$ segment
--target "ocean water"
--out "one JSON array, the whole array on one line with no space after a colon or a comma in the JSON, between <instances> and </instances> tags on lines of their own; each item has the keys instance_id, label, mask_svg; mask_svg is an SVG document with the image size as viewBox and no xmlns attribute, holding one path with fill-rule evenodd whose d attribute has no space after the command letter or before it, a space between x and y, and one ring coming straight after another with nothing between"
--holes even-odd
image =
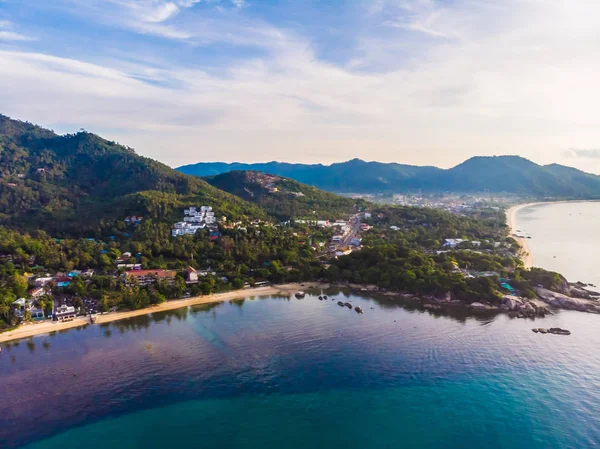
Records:
<instances>
[{"instance_id":1,"label":"ocean water","mask_svg":"<svg viewBox=\"0 0 600 449\"><path fill-rule=\"evenodd\" d=\"M41 449L98 448L362 448L594 448L600 441L600 316L567 311L539 320L511 320L505 315L465 317L458 311L447 317L392 300L330 291L335 300L319 301L313 293L302 300L284 297L249 298L243 301L197 306L25 340L5 348L0 356L0 447ZM533 334L532 326L571 328L571 337ZM364 315L336 304L338 298L363 307Z\"/></svg>"},{"instance_id":2,"label":"ocean water","mask_svg":"<svg viewBox=\"0 0 600 449\"><path fill-rule=\"evenodd\" d=\"M600 255L600 202L568 202L566 203L551 203L523 208L518 211L515 220L516 229L520 231L520 235L529 236L528 245L534 257L534 265L543 268L561 273L571 282L580 281L600 287L600 271L597 260Z\"/></svg>"}]
</instances>

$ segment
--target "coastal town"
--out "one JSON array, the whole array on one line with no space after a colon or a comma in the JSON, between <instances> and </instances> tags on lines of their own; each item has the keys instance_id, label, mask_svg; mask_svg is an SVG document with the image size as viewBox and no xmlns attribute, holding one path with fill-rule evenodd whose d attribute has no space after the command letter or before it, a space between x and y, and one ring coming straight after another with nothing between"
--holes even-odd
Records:
<instances>
[{"instance_id":1,"label":"coastal town","mask_svg":"<svg viewBox=\"0 0 600 449\"><path fill-rule=\"evenodd\" d=\"M56 322L70 321L78 317L88 317L93 322L98 314L117 311L117 307L108 308L96 297L85 294L86 286L101 277L104 282L112 282L125 287L137 287L154 289L157 284L173 286L179 278L185 282L185 287L178 295L183 298L199 293L197 287L204 279L216 280L224 285L230 282L224 273L215 271L209 266L202 268L189 266L183 269L153 268L147 267L142 253L118 252L113 251L112 267L101 270L76 267L68 272L50 272L37 265L33 255L27 262L36 273L24 272L22 277L26 281L27 291L11 304L12 313L17 323L31 323L49 320ZM360 234L368 230L369 226L360 222L361 218L371 218L367 212L331 222L327 220L308 221L299 219L295 222L304 228L306 232L296 229L293 235L312 241L311 229L324 229L331 238L313 243L309 246L324 263L330 259L349 254L360 249L361 243ZM246 224L241 222L227 222L227 218L223 216L217 219L211 206L188 207L183 210L183 220L173 224L172 237L193 236L199 231L205 231L207 240L214 244L221 236L220 228L246 232L264 226L285 227L294 225L290 223L276 223L254 220ZM129 226L138 226L144 218L140 216L126 216L123 221ZM261 278L243 284L242 288L263 287L269 283ZM1 254L0 259L6 262L21 264L20 256L13 254ZM100 249L100 255L109 256L109 249ZM305 241L300 240L298 245L305 245ZM95 243L94 239L87 240Z\"/></svg>"},{"instance_id":2,"label":"coastal town","mask_svg":"<svg viewBox=\"0 0 600 449\"><path fill-rule=\"evenodd\" d=\"M114 290L145 291L159 303L167 299L183 299L204 296L226 291L268 287L273 281L266 270L255 271L254 275L232 279L230 273L210 266L152 267L142 253L118 252L113 241L113 249L100 249L112 266L100 270L87 267L75 267L67 272L50 272L37 265L32 273L22 273L28 288L24 295L16 299L10 306L16 323L65 322L84 319L93 323L102 315L119 313L127 310L106 300L106 295L96 293L105 284ZM176 240L185 237L203 240L212 245L221 245L220 238L231 239L222 233L259 234L269 228L287 230L300 248L308 248L325 273L333 261L362 250L364 240L381 239L393 242L396 237L419 228L427 228L430 223L407 219L391 221L385 212L376 210L361 210L334 220L298 218L278 223L256 220L246 223L229 220L224 216L216 217L212 207L205 205L198 207L187 207L182 212L183 220L172 223L171 238ZM457 235L446 236L436 245L423 251L434 257L445 257L451 265L453 273L467 280L492 279L504 297L500 306L485 305L485 301L475 301L469 306L475 310L495 310L504 311L515 317L542 316L550 312L548 306L586 311L596 310L593 293L582 286L567 286L564 294L554 293L540 285L535 286L536 294L545 301L526 299L532 292L523 292L523 281L515 282L504 269L478 266L472 258L494 256L509 259L522 257L527 262L527 254L521 245L513 239L517 235L510 234L498 239L471 239ZM451 295L444 299L424 294L425 309L438 308L458 302ZM144 218L139 216L128 216L123 220L129 226L138 227ZM484 213L502 213L498 208L486 206L474 212L478 216ZM14 263L22 262L16 254L1 254L0 259ZM458 216L473 213L462 208L452 213ZM509 225L513 229L510 210L508 215ZM26 261L31 267L36 263L34 259Z\"/></svg>"}]
</instances>

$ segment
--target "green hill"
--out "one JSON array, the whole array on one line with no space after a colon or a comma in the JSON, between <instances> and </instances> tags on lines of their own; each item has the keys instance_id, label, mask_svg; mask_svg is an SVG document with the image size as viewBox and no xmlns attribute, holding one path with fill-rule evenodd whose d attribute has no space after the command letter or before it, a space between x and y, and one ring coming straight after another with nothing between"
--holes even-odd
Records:
<instances>
[{"instance_id":1,"label":"green hill","mask_svg":"<svg viewBox=\"0 0 600 449\"><path fill-rule=\"evenodd\" d=\"M235 195L247 201L255 203L262 208L269 214L281 220L293 218L335 219L340 216L356 212L358 207L366 205L365 201L352 199L335 195L281 176L271 175L256 171L233 171L205 178L211 185Z\"/></svg>"},{"instance_id":2,"label":"green hill","mask_svg":"<svg viewBox=\"0 0 600 449\"><path fill-rule=\"evenodd\" d=\"M95 232L128 215L138 215L159 219L172 219L181 215L181 209L190 205L211 204L216 212L232 218L253 217L265 217L264 212L257 207L212 186L203 180L180 173L157 161L137 155L132 149L106 140L87 132L61 136L37 126L0 115L0 224L17 226L29 229L44 229L55 235L63 233L76 234Z\"/></svg>"},{"instance_id":3,"label":"green hill","mask_svg":"<svg viewBox=\"0 0 600 449\"><path fill-rule=\"evenodd\" d=\"M474 157L453 168L445 170L433 167L422 167L390 163L368 162L357 159L327 166L323 165L292 164L275 162L252 164L201 163L179 167L179 171L198 176L208 176L235 170L256 170L290 178L331 192L350 193L394 193L422 191L428 193L450 192L459 193L486 193L510 194L540 198L575 199L600 199L600 176L586 173L576 169L555 164L542 166L518 156L499 156L497 157Z\"/></svg>"}]
</instances>

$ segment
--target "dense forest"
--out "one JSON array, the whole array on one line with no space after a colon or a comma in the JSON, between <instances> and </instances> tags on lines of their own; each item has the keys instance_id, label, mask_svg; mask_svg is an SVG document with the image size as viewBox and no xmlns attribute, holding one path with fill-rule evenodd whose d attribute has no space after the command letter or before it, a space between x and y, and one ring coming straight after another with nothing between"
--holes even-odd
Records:
<instances>
[{"instance_id":1,"label":"dense forest","mask_svg":"<svg viewBox=\"0 0 600 449\"><path fill-rule=\"evenodd\" d=\"M0 224L17 225L28 230L43 229L55 235L98 235L114 226L126 216L133 215L163 220L178 217L182 208L204 204L212 204L218 214L234 219L247 217L266 218L264 211L241 199L213 187L201 179L182 174L157 161L137 155L132 149L105 140L88 132L59 136L50 131L31 124L10 119L0 115Z\"/></svg>"}]
</instances>

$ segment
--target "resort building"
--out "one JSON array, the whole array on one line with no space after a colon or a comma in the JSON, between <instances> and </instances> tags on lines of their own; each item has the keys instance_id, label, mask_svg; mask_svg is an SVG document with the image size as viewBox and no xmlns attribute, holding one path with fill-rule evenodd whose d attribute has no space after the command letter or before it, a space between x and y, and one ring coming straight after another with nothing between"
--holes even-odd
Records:
<instances>
[{"instance_id":1,"label":"resort building","mask_svg":"<svg viewBox=\"0 0 600 449\"><path fill-rule=\"evenodd\" d=\"M76 312L74 307L73 306L61 305L56 309L55 316L56 320L61 321L70 321L76 318Z\"/></svg>"},{"instance_id":2,"label":"resort building","mask_svg":"<svg viewBox=\"0 0 600 449\"><path fill-rule=\"evenodd\" d=\"M176 276L176 270L152 269L150 270L138 270L130 271L126 272L127 280L131 281L135 279L137 280L139 286L145 286L150 285L160 279L164 279L171 283L173 282Z\"/></svg>"},{"instance_id":3,"label":"resort building","mask_svg":"<svg viewBox=\"0 0 600 449\"><path fill-rule=\"evenodd\" d=\"M213 231L218 229L217 221L211 206L203 206L198 209L194 206L184 210L184 216L183 221L175 223L172 232L172 236L189 235L194 235L199 230L207 228ZM222 217L222 220L226 220L226 217Z\"/></svg>"}]
</instances>

